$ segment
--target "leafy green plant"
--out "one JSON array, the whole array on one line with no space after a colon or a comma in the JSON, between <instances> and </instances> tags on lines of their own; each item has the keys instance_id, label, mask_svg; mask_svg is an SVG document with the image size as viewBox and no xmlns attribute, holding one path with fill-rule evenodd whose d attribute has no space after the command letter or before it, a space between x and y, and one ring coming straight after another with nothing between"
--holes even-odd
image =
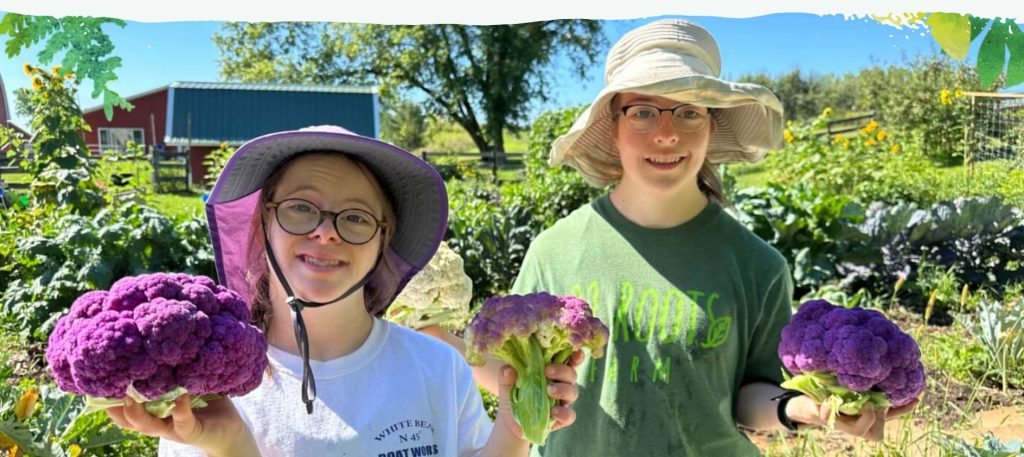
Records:
<instances>
[{"instance_id":1,"label":"leafy green plant","mask_svg":"<svg viewBox=\"0 0 1024 457\"><path fill-rule=\"evenodd\" d=\"M932 192L915 192L916 195L934 197L931 199L915 197L911 200L923 205L945 200L952 200L959 197L977 197L996 196L1019 208L1024 208L1024 168L1006 160L992 160L973 164L969 167L958 167L951 169L934 169L917 176L916 180L921 182L917 187L928 187Z\"/></svg>"},{"instance_id":2,"label":"leafy green plant","mask_svg":"<svg viewBox=\"0 0 1024 457\"><path fill-rule=\"evenodd\" d=\"M24 379L17 387L0 383L0 444L17 447L23 455L38 457L62 457L79 454L84 451L102 455L122 455L116 449L127 440L141 438L136 434L124 431L115 425L103 414L82 414L85 404L84 398L64 393L52 385L38 385ZM149 439L150 447L156 440ZM138 449L140 443L133 446Z\"/></svg>"},{"instance_id":3,"label":"leafy green plant","mask_svg":"<svg viewBox=\"0 0 1024 457\"><path fill-rule=\"evenodd\" d=\"M531 127L527 155L524 161L528 175L536 175L545 174L552 171L552 168L547 164L551 146L555 139L566 133L579 115L585 110L586 105L572 107L544 112L536 119Z\"/></svg>"},{"instance_id":4,"label":"leafy green plant","mask_svg":"<svg viewBox=\"0 0 1024 457\"><path fill-rule=\"evenodd\" d=\"M439 156L432 156L431 160L432 164L445 181L475 179L481 178L481 174L477 166L477 158L465 159L461 158L455 153L446 153Z\"/></svg>"},{"instance_id":5,"label":"leafy green plant","mask_svg":"<svg viewBox=\"0 0 1024 457\"><path fill-rule=\"evenodd\" d=\"M534 219L541 227L546 228L579 207L591 201L606 190L589 186L577 171L566 167L552 167L547 164L552 142L562 134L566 133L585 106L576 107L546 112L537 118L531 129L527 154L524 160L527 177L523 185L526 197L534 202Z\"/></svg>"},{"instance_id":6,"label":"leafy green plant","mask_svg":"<svg viewBox=\"0 0 1024 457\"><path fill-rule=\"evenodd\" d=\"M893 278L904 276L909 281L916 281L917 267L925 262L938 268L951 270L962 284L968 284L973 291L982 288L997 289L1003 285L1024 280L1024 220L1019 209L1005 204L999 198L962 198L951 201L941 202L922 209L912 202L893 205L874 204L868 209L865 219L858 229L870 240L863 252L867 257L841 261L837 269L845 278L844 287L866 287L879 294L888 290Z\"/></svg>"},{"instance_id":7,"label":"leafy green plant","mask_svg":"<svg viewBox=\"0 0 1024 457\"><path fill-rule=\"evenodd\" d=\"M778 184L772 184L765 188L754 188L741 190L736 194L735 206L745 224L756 234L771 244L786 257L792 270L797 293L802 294L837 277L836 263L860 257L859 247L865 243L866 239L856 226L864 219L864 211L860 206L846 197L818 192L809 185L801 184L786 187Z\"/></svg>"},{"instance_id":8,"label":"leafy green plant","mask_svg":"<svg viewBox=\"0 0 1024 457\"><path fill-rule=\"evenodd\" d=\"M877 202L892 204L907 202L928 205L961 197L998 196L1019 207L1024 207L1024 169L1007 160L996 160L974 163L969 166L954 165L934 160L923 148L925 130L913 129L891 133L880 125L873 130L875 144L870 146L865 143L868 139L865 132L858 132L828 139L818 134L832 114L827 112L810 122L790 122L785 132L787 143L784 149L769 154L762 164L771 182L790 185L801 182L806 182L822 192L845 195L865 205ZM881 132L885 132L882 142L877 140Z\"/></svg>"},{"instance_id":9,"label":"leafy green plant","mask_svg":"<svg viewBox=\"0 0 1024 457\"><path fill-rule=\"evenodd\" d=\"M1005 443L989 432L987 432L972 444L963 438L947 434L942 434L940 439L943 444L943 456L956 457L1018 457L1024 455L1024 444L1019 440L1012 440Z\"/></svg>"},{"instance_id":10,"label":"leafy green plant","mask_svg":"<svg viewBox=\"0 0 1024 457\"><path fill-rule=\"evenodd\" d=\"M210 152L203 160L203 165L206 169L205 178L205 185L208 190L212 190L219 176L230 158L235 152L235 148L226 143L221 143L218 148Z\"/></svg>"},{"instance_id":11,"label":"leafy green plant","mask_svg":"<svg viewBox=\"0 0 1024 457\"><path fill-rule=\"evenodd\" d=\"M861 289L854 293L849 293L837 284L825 284L810 291L804 295L797 301L802 303L813 300L825 300L845 308L852 308L858 306L868 308L874 301L866 289Z\"/></svg>"},{"instance_id":12,"label":"leafy green plant","mask_svg":"<svg viewBox=\"0 0 1024 457\"><path fill-rule=\"evenodd\" d=\"M105 196L109 203L122 202L130 198L135 198L138 202L142 202L142 197L147 191L147 186L150 182L153 169L146 151L145 145L128 141L124 151L113 149L102 152L94 175L98 179L97 184L103 183L100 187L106 189Z\"/></svg>"},{"instance_id":13,"label":"leafy green plant","mask_svg":"<svg viewBox=\"0 0 1024 457\"><path fill-rule=\"evenodd\" d=\"M888 178L914 172L921 167L911 158L905 159L903 138L897 137L873 119L857 131L827 136L826 124L835 118L830 107L826 108L818 117L809 122L788 122L783 134L787 145L780 151L770 154L765 161L765 165L773 182L788 184L807 183L822 192L838 195L845 195L862 202L899 200L909 194L898 187L890 188L887 184Z\"/></svg>"},{"instance_id":14,"label":"leafy green plant","mask_svg":"<svg viewBox=\"0 0 1024 457\"><path fill-rule=\"evenodd\" d=\"M972 385L981 383L986 377L989 368L985 349L971 331L965 327L964 319L957 319L950 327L932 327L933 331L923 332L918 338L921 354L922 363L931 370L941 372L964 384Z\"/></svg>"},{"instance_id":15,"label":"leafy green plant","mask_svg":"<svg viewBox=\"0 0 1024 457\"><path fill-rule=\"evenodd\" d=\"M450 247L463 258L467 275L473 280L473 295L475 300L506 293L516 276L530 242L541 229L535 223L528 203L518 196L503 196L495 186L487 186L474 183L463 187L455 186L450 191L450 215L446 239Z\"/></svg>"},{"instance_id":16,"label":"leafy green plant","mask_svg":"<svg viewBox=\"0 0 1024 457\"><path fill-rule=\"evenodd\" d=\"M875 67L865 69L858 73L859 87L858 107L878 112L878 120L900 135L918 132L914 143L903 143L905 150L912 144L926 156L940 163L960 163L967 153L969 146L964 140L966 131L970 124L970 100L962 95L970 91L986 91L998 89L998 82L982 84L974 69L945 55L920 56L903 66Z\"/></svg>"},{"instance_id":17,"label":"leafy green plant","mask_svg":"<svg viewBox=\"0 0 1024 457\"><path fill-rule=\"evenodd\" d=\"M38 202L70 206L78 214L91 214L103 204L103 199L94 181L94 167L89 160L90 152L80 132L91 130L82 117L75 96L74 84L68 84L57 66L51 72L26 64L25 71L32 79L34 91L31 97L35 107L30 123L33 134L31 151L12 149L7 152L8 157L20 157L22 167L32 176L31 188L34 199Z\"/></svg>"},{"instance_id":18,"label":"leafy green plant","mask_svg":"<svg viewBox=\"0 0 1024 457\"><path fill-rule=\"evenodd\" d=\"M968 321L969 328L976 334L985 349L994 371L1000 380L1004 392L1012 382L1018 385L1024 381L1024 302L1019 301L1003 303L992 300L982 300L976 310L977 320Z\"/></svg>"},{"instance_id":19,"label":"leafy green plant","mask_svg":"<svg viewBox=\"0 0 1024 457\"><path fill-rule=\"evenodd\" d=\"M529 244L541 231L598 195L602 190L591 187L583 181L575 170L552 168L546 164L546 155L552 141L568 129L581 108L547 112L539 117L532 128L528 155L524 160L527 172L526 180L498 185L472 180L449 181L450 215L446 238L451 248L464 258L466 272L474 283L474 299L478 301L489 296L506 293L516 276Z\"/></svg>"},{"instance_id":20,"label":"leafy green plant","mask_svg":"<svg viewBox=\"0 0 1024 457\"><path fill-rule=\"evenodd\" d=\"M0 225L0 253L7 261L0 269L0 277L7 279L0 294L0 315L5 316L3 326L26 341L43 341L60 315L65 312L76 297L87 290L104 289L120 277L160 271L213 275L212 255L207 238L205 221L198 217L179 225L151 208L130 202L124 205L109 207L90 217L69 212L68 208L48 206L8 219L18 224Z\"/></svg>"},{"instance_id":21,"label":"leafy green plant","mask_svg":"<svg viewBox=\"0 0 1024 457\"><path fill-rule=\"evenodd\" d=\"M961 301L961 285L955 271L955 266L951 265L944 268L933 265L926 260L918 265L916 278L907 289L915 291L915 297L927 297L932 307L932 312L928 316L942 316L947 317L953 306ZM947 323L949 319L944 319Z\"/></svg>"}]
</instances>

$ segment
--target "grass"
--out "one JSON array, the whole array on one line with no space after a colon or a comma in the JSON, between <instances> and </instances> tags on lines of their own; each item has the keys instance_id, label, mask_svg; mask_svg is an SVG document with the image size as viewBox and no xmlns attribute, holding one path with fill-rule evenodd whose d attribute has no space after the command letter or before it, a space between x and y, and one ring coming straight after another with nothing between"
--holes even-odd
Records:
<instances>
[{"instance_id":1,"label":"grass","mask_svg":"<svg viewBox=\"0 0 1024 457\"><path fill-rule=\"evenodd\" d=\"M430 152L480 152L467 132L461 127L453 123L446 123L437 127L431 132L427 144L421 149ZM505 152L526 152L529 141L529 132L511 133L506 131L503 136Z\"/></svg>"},{"instance_id":2,"label":"grass","mask_svg":"<svg viewBox=\"0 0 1024 457\"><path fill-rule=\"evenodd\" d=\"M762 163L754 164L731 164L727 165L727 172L732 174L736 179L736 188L741 189L766 186L770 179L769 172Z\"/></svg>"},{"instance_id":3,"label":"grass","mask_svg":"<svg viewBox=\"0 0 1024 457\"><path fill-rule=\"evenodd\" d=\"M31 176L27 173L4 173L0 178L4 181L8 183L29 183L31 180Z\"/></svg>"},{"instance_id":4,"label":"grass","mask_svg":"<svg viewBox=\"0 0 1024 457\"><path fill-rule=\"evenodd\" d=\"M164 193L148 194L144 197L148 205L156 209L161 213L177 221L187 220L194 216L203 214L203 207L202 194L194 192L185 192L181 193Z\"/></svg>"}]
</instances>

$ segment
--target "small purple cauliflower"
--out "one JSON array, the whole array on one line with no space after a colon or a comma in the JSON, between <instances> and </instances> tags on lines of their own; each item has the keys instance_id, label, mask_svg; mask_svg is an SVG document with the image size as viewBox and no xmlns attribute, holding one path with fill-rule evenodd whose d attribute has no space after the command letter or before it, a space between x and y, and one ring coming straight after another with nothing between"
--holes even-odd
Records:
<instances>
[{"instance_id":1,"label":"small purple cauliflower","mask_svg":"<svg viewBox=\"0 0 1024 457\"><path fill-rule=\"evenodd\" d=\"M846 308L834 305L824 300L814 300L803 303L788 325L783 328L778 353L788 373L784 373L786 380L781 387L803 392L819 403L829 401L833 413L857 415L866 404L899 407L912 403L925 388L925 375L916 341L878 311L859 308Z\"/></svg>"},{"instance_id":2,"label":"small purple cauliflower","mask_svg":"<svg viewBox=\"0 0 1024 457\"><path fill-rule=\"evenodd\" d=\"M114 283L109 291L90 291L80 296L72 305L68 314L60 319L50 336L46 356L57 384L64 391L88 396L90 407L95 410L120 404L126 395L145 402L149 411L160 417L166 417L175 398L186 392L193 396L193 406L205 406L205 401L218 395L242 395L256 388L267 365L267 344L262 331L250 324L248 307L238 294L214 283L209 277L181 274L157 273L123 278Z\"/></svg>"},{"instance_id":3,"label":"small purple cauliflower","mask_svg":"<svg viewBox=\"0 0 1024 457\"><path fill-rule=\"evenodd\" d=\"M543 370L550 363L564 363L574 351L586 347L594 358L602 358L609 334L608 328L598 319L594 317L588 304L579 298L569 296L560 297L544 293L489 298L466 328L467 361L475 366L485 364L484 355L489 354L511 365L517 371L517 380L511 391L510 401L513 415L522 428L524 437L535 444L543 444L550 430L550 412L555 403L547 393L547 380Z\"/></svg>"}]
</instances>

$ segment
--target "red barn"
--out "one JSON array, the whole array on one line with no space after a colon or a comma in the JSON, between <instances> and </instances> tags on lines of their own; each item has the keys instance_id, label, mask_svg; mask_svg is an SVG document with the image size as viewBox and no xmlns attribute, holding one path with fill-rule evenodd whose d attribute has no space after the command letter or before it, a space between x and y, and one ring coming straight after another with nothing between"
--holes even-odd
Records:
<instances>
[{"instance_id":1,"label":"red barn","mask_svg":"<svg viewBox=\"0 0 1024 457\"><path fill-rule=\"evenodd\" d=\"M6 97L6 92L2 76L0 76L0 126L5 126L11 128L20 133L27 138L30 136L23 128L13 123L12 116L13 112L11 109L11 104Z\"/></svg>"},{"instance_id":2,"label":"red barn","mask_svg":"<svg viewBox=\"0 0 1024 457\"><path fill-rule=\"evenodd\" d=\"M83 133L86 142L95 155L105 150L123 150L128 140L144 144L150 148L163 142L164 130L166 122L168 86L164 86L126 98L134 105L134 110L128 111L114 107L112 120L107 121L101 105L84 111L83 116L92 131Z\"/></svg>"},{"instance_id":3,"label":"red barn","mask_svg":"<svg viewBox=\"0 0 1024 457\"><path fill-rule=\"evenodd\" d=\"M236 147L250 139L272 132L325 124L339 125L364 136L379 137L379 103L376 87L184 82L175 83L125 98L136 107L131 111L115 108L112 120L106 119L101 106L85 110L83 116L93 131L84 133L86 141L95 152L112 149L123 150L127 141L145 144L148 151L182 154L188 164L191 184L202 184L206 171L202 163L207 154L225 143Z\"/></svg>"},{"instance_id":4,"label":"red barn","mask_svg":"<svg viewBox=\"0 0 1024 457\"><path fill-rule=\"evenodd\" d=\"M10 118L10 113L9 104L6 99L6 93L3 82L2 75L0 75L0 125L7 126L9 122Z\"/></svg>"}]
</instances>

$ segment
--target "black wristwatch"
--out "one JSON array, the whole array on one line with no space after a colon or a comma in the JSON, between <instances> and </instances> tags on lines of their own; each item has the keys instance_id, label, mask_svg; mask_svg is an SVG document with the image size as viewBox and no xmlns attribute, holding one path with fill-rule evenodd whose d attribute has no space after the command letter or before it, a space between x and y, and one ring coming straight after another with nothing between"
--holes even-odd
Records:
<instances>
[{"instance_id":1,"label":"black wristwatch","mask_svg":"<svg viewBox=\"0 0 1024 457\"><path fill-rule=\"evenodd\" d=\"M770 399L773 401L777 401L777 417L781 424L790 431L797 431L798 429L797 423L791 420L785 412L787 404L792 398L803 394L800 392L790 390Z\"/></svg>"}]
</instances>

